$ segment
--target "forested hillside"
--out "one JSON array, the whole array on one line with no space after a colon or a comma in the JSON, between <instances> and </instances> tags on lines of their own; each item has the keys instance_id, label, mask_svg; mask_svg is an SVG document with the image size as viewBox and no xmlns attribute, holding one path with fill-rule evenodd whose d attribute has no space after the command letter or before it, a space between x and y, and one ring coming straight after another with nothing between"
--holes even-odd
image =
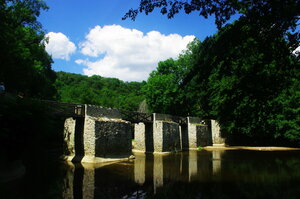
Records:
<instances>
[{"instance_id":1,"label":"forested hillside","mask_svg":"<svg viewBox=\"0 0 300 199\"><path fill-rule=\"evenodd\" d=\"M57 93L56 100L63 102L83 104L89 104L102 106L104 107L117 108L126 110L137 111L140 103L144 100L144 97L141 89L145 82L140 83L138 82L124 82L118 79L114 78L106 78L94 75L94 76L89 77L82 75L63 72L57 72L57 78L55 84L55 88L57 89Z\"/></svg>"}]
</instances>

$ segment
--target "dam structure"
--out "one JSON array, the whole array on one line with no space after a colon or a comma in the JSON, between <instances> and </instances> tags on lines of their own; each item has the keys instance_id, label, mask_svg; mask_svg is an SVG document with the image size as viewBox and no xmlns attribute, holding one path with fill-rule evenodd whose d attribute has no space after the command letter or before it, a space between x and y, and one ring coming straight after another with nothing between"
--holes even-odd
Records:
<instances>
[{"instance_id":1,"label":"dam structure","mask_svg":"<svg viewBox=\"0 0 300 199\"><path fill-rule=\"evenodd\" d=\"M217 121L213 120L205 120L195 117L180 117L171 115L155 113L144 113L125 111L91 105L77 105L75 108L75 114L65 119L64 129L65 156L67 160L75 162L93 163L97 163L120 160L129 158L134 153L147 153L162 154L181 151L194 150L207 146L217 146L224 145L225 141L221 136L220 128Z\"/></svg>"}]
</instances>

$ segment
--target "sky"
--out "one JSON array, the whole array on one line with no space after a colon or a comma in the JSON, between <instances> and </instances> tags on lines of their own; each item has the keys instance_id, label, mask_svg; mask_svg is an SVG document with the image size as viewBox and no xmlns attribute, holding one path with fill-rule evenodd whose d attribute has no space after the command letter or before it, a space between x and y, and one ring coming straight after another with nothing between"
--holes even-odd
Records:
<instances>
[{"instance_id":1,"label":"sky","mask_svg":"<svg viewBox=\"0 0 300 199\"><path fill-rule=\"evenodd\" d=\"M178 14L172 19L167 19L166 15L161 15L158 10L148 15L142 13L138 15L135 21L130 20L132 19L121 20L125 13L131 8L138 8L139 4L139 0L45 0L50 10L42 12L38 20L41 22L46 33L48 40L46 47L47 52L52 56L54 62L52 68L56 71L62 71L86 75L99 75L103 77L114 77L126 81L142 81L147 79L151 71L155 70L159 61L163 61L169 58L176 59L181 52L186 49L186 45L195 38L202 40L206 37L216 33L217 29L213 17L205 19L196 13L192 13L188 15L183 12Z\"/></svg>"}]
</instances>

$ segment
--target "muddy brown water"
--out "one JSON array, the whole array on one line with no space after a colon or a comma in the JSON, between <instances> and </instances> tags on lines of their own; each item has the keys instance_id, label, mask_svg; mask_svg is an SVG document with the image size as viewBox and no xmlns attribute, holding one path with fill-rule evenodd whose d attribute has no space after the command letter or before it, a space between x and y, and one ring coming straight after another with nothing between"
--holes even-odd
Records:
<instances>
[{"instance_id":1,"label":"muddy brown water","mask_svg":"<svg viewBox=\"0 0 300 199\"><path fill-rule=\"evenodd\" d=\"M62 163L51 163L40 162L27 168L25 176L21 179L0 186L1 192L0 198L24 198L28 199L43 198L89 199L108 198L197 198L286 198L300 198L300 151L248 151L242 150L226 151L219 150L215 151L194 151L165 155L137 155L134 160L106 165L73 165Z\"/></svg>"}]
</instances>

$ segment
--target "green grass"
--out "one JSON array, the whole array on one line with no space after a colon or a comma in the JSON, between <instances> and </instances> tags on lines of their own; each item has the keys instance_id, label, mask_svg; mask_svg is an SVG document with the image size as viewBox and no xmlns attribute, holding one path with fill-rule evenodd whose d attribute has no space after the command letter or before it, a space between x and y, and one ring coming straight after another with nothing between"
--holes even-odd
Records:
<instances>
[{"instance_id":1,"label":"green grass","mask_svg":"<svg viewBox=\"0 0 300 199\"><path fill-rule=\"evenodd\" d=\"M202 146L198 146L197 149L198 151L202 151L203 149L203 147Z\"/></svg>"},{"instance_id":2,"label":"green grass","mask_svg":"<svg viewBox=\"0 0 300 199\"><path fill-rule=\"evenodd\" d=\"M191 124L199 126L207 126L209 125L198 123L189 123Z\"/></svg>"}]
</instances>

